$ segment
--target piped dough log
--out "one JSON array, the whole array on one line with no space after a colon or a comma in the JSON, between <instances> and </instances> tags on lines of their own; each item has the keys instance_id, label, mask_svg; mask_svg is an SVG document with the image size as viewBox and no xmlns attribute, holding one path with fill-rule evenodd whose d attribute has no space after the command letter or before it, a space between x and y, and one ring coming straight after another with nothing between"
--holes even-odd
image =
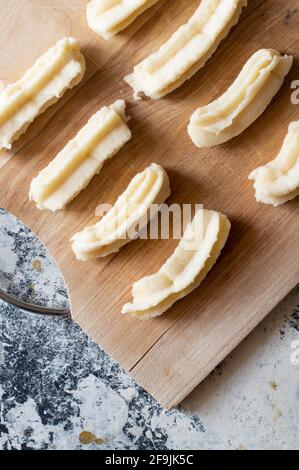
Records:
<instances>
[{"instance_id":1,"label":"piped dough log","mask_svg":"<svg viewBox=\"0 0 299 470\"><path fill-rule=\"evenodd\" d=\"M293 199L299 195L299 121L293 122L289 125L288 131L281 149L277 157L269 163L256 169L250 174L249 179L254 180L254 186L256 193L256 197L257 201L268 205L279 206Z\"/></svg>"},{"instance_id":2,"label":"piped dough log","mask_svg":"<svg viewBox=\"0 0 299 470\"><path fill-rule=\"evenodd\" d=\"M99 222L86 228L72 237L72 248L75 255L79 260L83 261L106 256L119 251L121 247L133 240L155 215L160 205L169 197L170 193L169 179L167 173L160 165L152 164L142 172L136 175L122 195L117 200L115 204L102 218Z\"/></svg>"},{"instance_id":3,"label":"piped dough log","mask_svg":"<svg viewBox=\"0 0 299 470\"><path fill-rule=\"evenodd\" d=\"M228 34L230 30L238 21L243 8L247 5L247 0L202 0L196 11L186 24L180 27L160 49L134 67L133 73L125 77L125 80L133 89L136 100L141 93L155 99L162 97L176 89L203 67L210 57L214 54L220 43Z\"/></svg>"},{"instance_id":4,"label":"piped dough log","mask_svg":"<svg viewBox=\"0 0 299 470\"><path fill-rule=\"evenodd\" d=\"M199 210L196 214L192 222L188 225L180 242L173 254L156 274L146 277L133 284L133 301L123 306L122 313L132 315L140 319L148 319L162 315L167 310L177 301L190 293L199 286L213 266L216 262L227 240L231 225L227 217L217 212L205 210Z\"/></svg>"},{"instance_id":5,"label":"piped dough log","mask_svg":"<svg viewBox=\"0 0 299 470\"><path fill-rule=\"evenodd\" d=\"M83 78L85 71L85 61L83 56L80 51L80 47L78 41L72 38L65 38L59 41L34 63L34 65L26 72L22 78L13 84L9 84L0 95L0 148L10 149L14 141L20 137L27 129L34 119L62 97L66 90L71 88L78 84Z\"/></svg>"},{"instance_id":6,"label":"piped dough log","mask_svg":"<svg viewBox=\"0 0 299 470\"><path fill-rule=\"evenodd\" d=\"M224 143L243 132L247 128L262 114L270 103L272 99L282 86L284 79L292 67L293 61L293 56L282 55L277 51L270 49L262 49L253 54L247 62L238 77L223 95L207 105L199 108L192 114L188 128L189 135L193 142L198 148L211 147Z\"/></svg>"},{"instance_id":7,"label":"piped dough log","mask_svg":"<svg viewBox=\"0 0 299 470\"><path fill-rule=\"evenodd\" d=\"M99 173L105 161L117 153L131 138L131 132L126 123L125 108L125 101L119 100L109 107L105 106L95 114L91 118L88 122L78 133L38 175L32 180L30 188L30 199L34 201L36 205L39 209L48 209L52 211L56 211L62 209L78 194L85 188L93 177Z\"/></svg>"},{"instance_id":8,"label":"piped dough log","mask_svg":"<svg viewBox=\"0 0 299 470\"><path fill-rule=\"evenodd\" d=\"M109 39L127 27L140 15L156 3L159 1L157 0L91 0L87 6L87 19L89 27L94 31L105 39Z\"/></svg>"}]
</instances>

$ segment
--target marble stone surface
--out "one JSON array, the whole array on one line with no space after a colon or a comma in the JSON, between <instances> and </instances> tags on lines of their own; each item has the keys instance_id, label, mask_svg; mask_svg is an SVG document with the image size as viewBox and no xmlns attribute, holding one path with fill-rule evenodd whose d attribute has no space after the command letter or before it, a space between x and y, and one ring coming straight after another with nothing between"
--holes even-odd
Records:
<instances>
[{"instance_id":1,"label":"marble stone surface","mask_svg":"<svg viewBox=\"0 0 299 470\"><path fill-rule=\"evenodd\" d=\"M166 412L69 319L43 317L21 311L0 301L0 449L255 449L299 449L299 355L294 348L299 340L299 286L266 319L177 409ZM25 300L52 306L67 306L68 302L60 273L42 245L28 229L5 211L0 210L0 286Z\"/></svg>"}]
</instances>

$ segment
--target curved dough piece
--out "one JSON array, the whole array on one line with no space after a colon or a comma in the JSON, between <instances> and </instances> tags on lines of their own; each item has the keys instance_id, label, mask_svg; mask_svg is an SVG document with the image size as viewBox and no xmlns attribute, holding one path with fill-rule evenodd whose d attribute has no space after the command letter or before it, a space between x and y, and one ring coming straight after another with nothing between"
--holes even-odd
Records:
<instances>
[{"instance_id":1,"label":"curved dough piece","mask_svg":"<svg viewBox=\"0 0 299 470\"><path fill-rule=\"evenodd\" d=\"M140 319L147 319L160 316L178 300L184 297L198 287L216 262L227 240L231 225L227 217L217 212L205 210L199 210L196 214L193 220L187 227L182 239L173 254L156 274L144 278L133 284L133 302L123 306L122 313L126 314L130 314Z\"/></svg>"},{"instance_id":2,"label":"curved dough piece","mask_svg":"<svg viewBox=\"0 0 299 470\"><path fill-rule=\"evenodd\" d=\"M280 152L276 158L271 162L255 170L250 174L249 179L255 180L254 187L256 191L256 201L276 207L298 196L299 194L299 121L296 122L292 122L289 126L288 132Z\"/></svg>"},{"instance_id":3,"label":"curved dough piece","mask_svg":"<svg viewBox=\"0 0 299 470\"><path fill-rule=\"evenodd\" d=\"M118 251L123 246L130 242L139 231L143 229L155 214L151 209L153 204L160 205L169 197L170 191L168 175L162 167L156 164L153 164L135 176L125 191L117 200L114 206L97 224L87 227L82 231L73 236L71 240L73 241L72 248L78 260L85 261L99 257L103 257ZM130 234L134 234L133 238Z\"/></svg>"},{"instance_id":4,"label":"curved dough piece","mask_svg":"<svg viewBox=\"0 0 299 470\"><path fill-rule=\"evenodd\" d=\"M29 198L34 201L39 209L48 209L52 211L56 211L62 209L78 194L87 186L93 176L99 173L105 161L117 153L131 138L131 132L126 124L125 107L125 101L119 100L109 107L105 106L95 114L91 118L88 122L78 133L37 176L31 182Z\"/></svg>"},{"instance_id":5,"label":"curved dough piece","mask_svg":"<svg viewBox=\"0 0 299 470\"><path fill-rule=\"evenodd\" d=\"M135 19L149 8L155 4L159 0L91 0L87 6L87 18L89 27L94 31L105 39L109 39L132 23Z\"/></svg>"},{"instance_id":6,"label":"curved dough piece","mask_svg":"<svg viewBox=\"0 0 299 470\"><path fill-rule=\"evenodd\" d=\"M269 49L262 49L253 54L245 65L237 78L224 94L214 101L205 106L198 108L192 115L188 128L188 132L194 144L199 148L216 146L225 142L240 134L256 120L265 110L270 103L272 99L281 87L285 77L291 69L293 61L293 56L282 56L279 52Z\"/></svg>"},{"instance_id":7,"label":"curved dough piece","mask_svg":"<svg viewBox=\"0 0 299 470\"><path fill-rule=\"evenodd\" d=\"M83 56L80 51L79 42L72 38L66 38L59 41L34 63L34 64L24 75L21 79L13 84L8 85L0 95L0 148L10 149L13 142L21 136L27 129L34 119L62 97L66 90L71 88L78 84L83 78L85 71L85 61Z\"/></svg>"},{"instance_id":8,"label":"curved dough piece","mask_svg":"<svg viewBox=\"0 0 299 470\"><path fill-rule=\"evenodd\" d=\"M159 98L169 93L181 85L203 67L208 60L214 53L222 40L226 37L230 30L238 21L242 10L247 4L247 0L202 0L197 10L185 25L181 26L159 50L148 57L135 67L133 73L125 77L125 81L133 88L135 98L138 99L138 94L143 93L152 98Z\"/></svg>"}]
</instances>

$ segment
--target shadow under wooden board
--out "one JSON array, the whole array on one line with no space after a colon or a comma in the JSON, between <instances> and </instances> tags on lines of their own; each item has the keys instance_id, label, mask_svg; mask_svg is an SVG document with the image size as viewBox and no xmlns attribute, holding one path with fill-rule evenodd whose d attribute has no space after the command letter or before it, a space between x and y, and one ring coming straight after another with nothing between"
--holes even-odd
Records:
<instances>
[{"instance_id":1,"label":"shadow under wooden board","mask_svg":"<svg viewBox=\"0 0 299 470\"><path fill-rule=\"evenodd\" d=\"M73 319L150 393L166 408L176 405L246 336L299 281L299 260L298 199L277 209L257 204L251 182L247 178L252 169L274 158L282 143L289 121L299 118L299 107L291 104L291 82L299 77L298 63L299 55L299 12L297 0L250 0L238 24L205 67L178 90L162 100L133 101L131 90L122 79L140 60L159 47L171 33L193 13L200 1L161 0L123 33L106 42L89 30L85 17L85 1L75 0L43 2L37 0L9 1L0 0L2 14L0 59L2 79L13 82L44 51L64 36L72 35L80 40L87 63L87 73L83 82L37 120L14 147L14 156L0 169L0 205L24 221L46 245L57 261L65 278L71 302ZM113 203L135 174L152 162L162 164L169 173L172 191L169 203L203 203L206 208L218 210L228 215L233 225L230 239L219 261L200 288L178 303L160 318L143 322L120 315L121 306L130 299L132 283L145 275L155 272L170 255L178 242L173 240L135 240L117 254L106 259L87 263L78 262L72 254L69 237L93 220L96 207L101 203ZM65 210L54 214L38 211L28 199L30 180L49 162L96 110L118 98L126 98L133 138L111 161L106 163L102 171ZM186 128L191 114L197 106L207 103L223 92L234 79L245 62L253 52L264 46L294 54L295 64L283 87L261 118L238 138L215 149L199 150L190 142Z\"/></svg>"}]
</instances>

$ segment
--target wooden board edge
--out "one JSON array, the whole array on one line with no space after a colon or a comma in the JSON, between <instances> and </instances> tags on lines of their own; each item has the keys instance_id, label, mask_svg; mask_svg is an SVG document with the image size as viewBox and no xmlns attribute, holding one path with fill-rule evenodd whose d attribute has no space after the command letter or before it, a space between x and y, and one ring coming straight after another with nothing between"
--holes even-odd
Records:
<instances>
[{"instance_id":1,"label":"wooden board edge","mask_svg":"<svg viewBox=\"0 0 299 470\"><path fill-rule=\"evenodd\" d=\"M150 380L144 380L143 375L139 372L140 366L149 368L152 372L154 369L154 363L151 368L149 365L143 366L142 362L154 348L158 346L160 340L158 340L148 352L131 368L129 372L139 386L143 388L164 408L168 411L176 407L218 366L231 352L235 350L238 345L261 323L284 298L298 285L299 279L294 279L291 286L281 291L282 293L270 304L268 309L259 317L257 322L253 321L241 337L239 337L232 343L230 347L225 348L222 352L217 352L214 357L215 359L207 369L200 376L194 376L194 379L190 381L188 386L181 393L176 396L170 396L170 398L166 400L162 398L154 391L153 392L149 382L152 381L152 374L148 379ZM163 386L167 386L166 382Z\"/></svg>"}]
</instances>

